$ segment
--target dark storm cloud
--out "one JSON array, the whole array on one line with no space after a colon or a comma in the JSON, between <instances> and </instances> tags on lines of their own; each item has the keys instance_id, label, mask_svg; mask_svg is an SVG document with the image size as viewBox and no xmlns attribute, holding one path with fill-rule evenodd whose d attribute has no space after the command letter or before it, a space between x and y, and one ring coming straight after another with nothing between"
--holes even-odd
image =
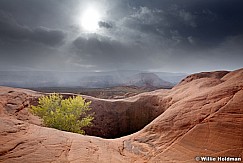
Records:
<instances>
[{"instance_id":1,"label":"dark storm cloud","mask_svg":"<svg viewBox=\"0 0 243 163\"><path fill-rule=\"evenodd\" d=\"M111 23L106 22L102 21L99 21L98 24L100 28L107 28L108 29L113 27Z\"/></svg>"},{"instance_id":2,"label":"dark storm cloud","mask_svg":"<svg viewBox=\"0 0 243 163\"><path fill-rule=\"evenodd\" d=\"M65 33L59 30L49 29L45 27L37 27L39 28L35 28L32 32L32 36L30 38L37 42L43 43L47 45L53 46L58 45L62 43L63 43L65 37Z\"/></svg>"},{"instance_id":3,"label":"dark storm cloud","mask_svg":"<svg viewBox=\"0 0 243 163\"><path fill-rule=\"evenodd\" d=\"M52 66L66 68L70 70L77 70L85 68L86 71L90 70L129 69L190 72L199 71L206 71L214 69L233 69L242 67L243 53L242 45L243 35L243 0L150 0L82 0L78 1L74 0L40 0L11 0L0 0L0 48L1 64L4 58L11 60L14 58L22 58L23 61L30 59L34 65L43 60L47 63L40 62L39 69L52 69ZM99 29L93 33L84 30L80 25L83 11L90 5L98 8L102 18L98 23Z\"/></svg>"},{"instance_id":4,"label":"dark storm cloud","mask_svg":"<svg viewBox=\"0 0 243 163\"><path fill-rule=\"evenodd\" d=\"M102 69L105 69L113 67L112 69L117 69L121 68L122 69L126 68L133 64L133 68L137 68L141 66L142 65L148 69L147 65L149 61L149 60L147 55L149 51L141 46L135 43L130 43L130 44L116 40L114 40L108 37L96 34L89 34L87 35L81 36L77 38L77 39L73 41L73 46L74 46L76 50L76 54L83 59L84 62L91 63L95 63L95 65Z\"/></svg>"},{"instance_id":5,"label":"dark storm cloud","mask_svg":"<svg viewBox=\"0 0 243 163\"><path fill-rule=\"evenodd\" d=\"M110 38L95 34L88 34L90 35L81 36L76 39L73 43L77 49L78 47L78 49L85 54L93 55L97 57L100 55L101 55L104 57L106 55L108 56L104 58L110 57L110 55L124 52L125 49L126 51L126 47L124 47L124 45L117 41L113 40L110 39Z\"/></svg>"},{"instance_id":6,"label":"dark storm cloud","mask_svg":"<svg viewBox=\"0 0 243 163\"><path fill-rule=\"evenodd\" d=\"M156 0L152 1L148 1L142 0L140 1L136 0L134 1L130 1L130 6L138 9L137 17L139 21L130 22L130 27L134 26L139 28L145 32L152 32L157 35L157 34L161 34L167 38L171 38L180 36L181 41L185 41L189 38L194 38L198 44L204 47L216 45L215 46L229 36L242 34L243 27L243 22L241 21L243 18L243 9L242 11L243 2L239 0L228 1L226 0L217 0L207 1L198 0L188 1L182 0L170 1L166 0L162 1ZM153 21L148 24L143 23L147 21ZM173 35L174 31L176 31L176 35ZM152 20L157 20L157 22Z\"/></svg>"},{"instance_id":7,"label":"dark storm cloud","mask_svg":"<svg viewBox=\"0 0 243 163\"><path fill-rule=\"evenodd\" d=\"M2 11L0 11L0 39L3 41L11 40L15 40L24 41L24 40L33 41L38 43L42 43L49 46L54 46L58 45L62 43L65 37L65 33L59 30L50 29L43 27L39 27L32 29L26 26L22 25L19 24L11 15L6 13Z\"/></svg>"}]
</instances>

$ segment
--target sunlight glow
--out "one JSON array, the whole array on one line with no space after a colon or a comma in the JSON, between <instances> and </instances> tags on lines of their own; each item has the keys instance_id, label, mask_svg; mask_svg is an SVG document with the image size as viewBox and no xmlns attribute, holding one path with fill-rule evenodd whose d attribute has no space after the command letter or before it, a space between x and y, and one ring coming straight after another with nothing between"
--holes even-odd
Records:
<instances>
[{"instance_id":1,"label":"sunlight glow","mask_svg":"<svg viewBox=\"0 0 243 163\"><path fill-rule=\"evenodd\" d=\"M84 29L85 30L91 32L95 32L99 27L98 23L100 20L100 15L98 11L99 10L97 10L94 8L89 8L83 13L81 21L81 24Z\"/></svg>"}]
</instances>

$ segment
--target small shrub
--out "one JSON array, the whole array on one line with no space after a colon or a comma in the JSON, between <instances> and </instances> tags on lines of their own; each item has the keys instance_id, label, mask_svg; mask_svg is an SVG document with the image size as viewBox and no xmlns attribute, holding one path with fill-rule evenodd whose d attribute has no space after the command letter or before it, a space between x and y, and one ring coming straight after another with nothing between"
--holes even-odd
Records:
<instances>
[{"instance_id":1,"label":"small shrub","mask_svg":"<svg viewBox=\"0 0 243 163\"><path fill-rule=\"evenodd\" d=\"M81 134L85 134L84 130L81 128L86 127L92 125L91 121L95 118L91 115L86 112L91 110L90 106L91 102L85 102L85 101L81 96L71 97L67 98L69 99L63 99L62 95L54 93L54 94L49 95L40 97L38 101L38 105L36 106L31 106L31 109L32 113L42 118L45 126L65 131L77 133Z\"/></svg>"}]
</instances>

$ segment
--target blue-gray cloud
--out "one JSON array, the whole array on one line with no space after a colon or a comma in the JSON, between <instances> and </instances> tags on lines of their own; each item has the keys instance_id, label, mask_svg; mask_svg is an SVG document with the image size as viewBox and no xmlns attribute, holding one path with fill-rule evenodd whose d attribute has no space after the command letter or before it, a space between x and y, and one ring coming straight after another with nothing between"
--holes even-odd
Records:
<instances>
[{"instance_id":1,"label":"blue-gray cloud","mask_svg":"<svg viewBox=\"0 0 243 163\"><path fill-rule=\"evenodd\" d=\"M92 0L92 2L87 0L75 1L77 0L51 0L53 1L43 0L39 1L27 0L18 1L0 0L0 56L10 60L21 55L24 61L32 57L31 61L38 60L42 57L55 56L59 59L58 63L76 71L75 66L96 68L98 70L119 68L124 69L140 69L144 70L155 69L163 71L185 71L189 72L198 71L205 71L215 69L233 69L242 67L243 51L241 43L243 39L243 1L239 0L172 0L154 0L150 1L146 0ZM89 4L97 4L100 8L104 17L98 22L99 28L96 33L88 33L82 29L76 20ZM45 64L40 64L40 68L47 69L56 64L57 64L53 58L53 63Z\"/></svg>"},{"instance_id":2,"label":"blue-gray cloud","mask_svg":"<svg viewBox=\"0 0 243 163\"><path fill-rule=\"evenodd\" d=\"M25 41L23 40L38 42L36 43L41 43L50 46L54 46L59 45L63 42L65 37L65 33L59 30L54 29L50 29L43 27L31 28L27 26L19 24L11 15L2 11L0 11L0 39L3 41L9 41L14 40Z\"/></svg>"},{"instance_id":3,"label":"blue-gray cloud","mask_svg":"<svg viewBox=\"0 0 243 163\"><path fill-rule=\"evenodd\" d=\"M110 23L103 21L99 21L98 24L100 28L107 28L108 29L113 27L114 26Z\"/></svg>"}]
</instances>

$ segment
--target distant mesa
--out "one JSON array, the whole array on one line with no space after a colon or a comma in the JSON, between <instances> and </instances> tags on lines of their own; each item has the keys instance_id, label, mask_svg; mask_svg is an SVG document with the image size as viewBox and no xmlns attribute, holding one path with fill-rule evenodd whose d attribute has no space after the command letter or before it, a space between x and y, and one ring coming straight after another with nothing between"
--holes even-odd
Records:
<instances>
[{"instance_id":1,"label":"distant mesa","mask_svg":"<svg viewBox=\"0 0 243 163\"><path fill-rule=\"evenodd\" d=\"M129 85L140 87L146 87L150 88L148 87L155 88L170 88L174 86L172 83L165 81L158 77L156 74L152 73L141 73L137 74L127 79L126 83L124 84Z\"/></svg>"}]
</instances>

